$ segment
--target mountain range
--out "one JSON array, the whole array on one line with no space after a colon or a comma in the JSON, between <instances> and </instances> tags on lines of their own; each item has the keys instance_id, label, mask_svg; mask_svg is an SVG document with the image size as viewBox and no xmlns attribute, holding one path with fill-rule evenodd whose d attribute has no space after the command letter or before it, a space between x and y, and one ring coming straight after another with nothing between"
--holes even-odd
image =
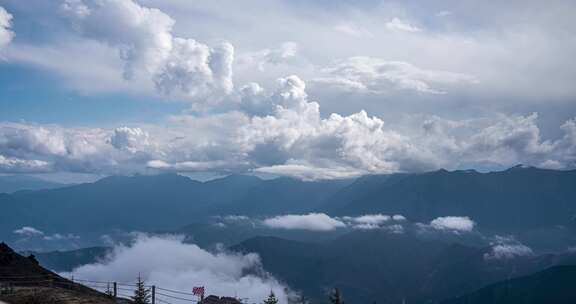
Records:
<instances>
[{"instance_id":1,"label":"mountain range","mask_svg":"<svg viewBox=\"0 0 576 304\"><path fill-rule=\"evenodd\" d=\"M478 229L495 234L518 234L530 243L548 250L565 249L568 243L573 242L576 228L576 171L559 171L517 166L501 172L480 173L475 171L450 171L442 170L418 174L371 175L352 180L303 181L285 177L265 180L253 176L233 175L205 182L174 174L123 176L110 176L96 182L69 186L61 188L0 194L0 204L4 212L0 213L0 237L10 240L17 237L11 232L24 226L31 226L48 233L67 233L99 235L115 231L143 231L176 230L193 223L206 223L211 217L224 215L267 216L313 212L323 212L333 216L348 216L368 214L401 214L412 222L428 222L437 217L448 216L467 216L476 222Z\"/></svg>"},{"instance_id":2,"label":"mountain range","mask_svg":"<svg viewBox=\"0 0 576 304\"><path fill-rule=\"evenodd\" d=\"M142 231L154 234L184 234L184 241L210 249L220 242L232 252L258 252L264 269L314 301L325 299L327 290L338 286L347 302L410 303L469 303L481 303L491 295L502 295L502 284L518 277L518 291L532 288L540 275L553 281L562 277L564 271L551 270L552 276L544 271L560 265L576 265L576 254L568 249L576 245L576 171L561 171L518 166L504 171L484 173L467 170L364 176L353 180L305 181L289 178L262 179L254 176L235 175L204 182L175 174L120 176L111 176L95 182L47 189L0 194L0 238L10 241L20 249L46 249L34 240L69 242L78 250L70 251L33 252L41 263L54 270L65 271L102 259L110 249L103 246L102 239L116 232ZM309 213L321 214L332 221L351 221L361 215L403 215L399 230L345 227L321 230L275 228L263 224L271 217ZM451 230L433 229L432 224L435 219L447 217L467 218L475 225L469 230ZM525 294L520 293L491 299L515 299ZM500 246L504 253L499 257L493 251Z\"/></svg>"}]
</instances>

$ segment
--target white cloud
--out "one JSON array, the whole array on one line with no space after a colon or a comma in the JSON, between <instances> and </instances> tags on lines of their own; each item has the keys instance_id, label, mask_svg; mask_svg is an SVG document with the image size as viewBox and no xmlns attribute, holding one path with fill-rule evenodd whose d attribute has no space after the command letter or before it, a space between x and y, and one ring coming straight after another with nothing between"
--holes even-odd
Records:
<instances>
[{"instance_id":1,"label":"white cloud","mask_svg":"<svg viewBox=\"0 0 576 304\"><path fill-rule=\"evenodd\" d=\"M422 31L422 29L414 25L413 25L406 21L395 17L396 18L393 18L389 21L385 23L385 27L390 30L395 31L401 31L413 33Z\"/></svg>"},{"instance_id":2,"label":"white cloud","mask_svg":"<svg viewBox=\"0 0 576 304\"><path fill-rule=\"evenodd\" d=\"M248 298L250 302L260 302L267 297L272 289L278 297L281 304L287 304L286 287L263 270L258 255L254 254L237 254L222 252L208 252L193 244L184 244L180 237L158 237L139 235L133 244L129 246L117 245L109 256L102 262L82 266L65 275L72 275L76 278L99 281L133 282L140 275L149 284L172 290L190 291L191 286L205 286L207 295L214 294L220 296L237 296L241 298Z\"/></svg>"},{"instance_id":3,"label":"white cloud","mask_svg":"<svg viewBox=\"0 0 576 304\"><path fill-rule=\"evenodd\" d=\"M348 226L354 229L366 230L381 229L388 231L392 233L404 233L404 227L398 223L406 220L405 216L399 215L393 215L393 216L382 214L368 214L364 215L355 217L346 216L342 218Z\"/></svg>"},{"instance_id":4,"label":"white cloud","mask_svg":"<svg viewBox=\"0 0 576 304\"><path fill-rule=\"evenodd\" d=\"M479 164L489 164L502 167L523 163L528 165L558 168L572 168L576 157L576 123L571 119L561 126L563 136L555 140L542 140L536 114L524 116L500 115L493 118L455 121L435 117L419 118L411 125L386 125L382 119L370 116L364 111L345 116L333 114L323 118L318 103L308 100L305 82L295 76L279 79L277 89L270 93L258 85L249 86L234 104L233 108L219 114L189 115L172 116L163 126L145 125L111 129L89 128L65 128L55 125L43 125L20 123L0 123L0 170L4 172L37 172L56 171L116 174L142 172L150 168L168 171L202 171L245 172L246 170L292 176L306 180L348 178L366 174L402 172L419 172L441 168L473 167Z\"/></svg>"},{"instance_id":5,"label":"white cloud","mask_svg":"<svg viewBox=\"0 0 576 304\"><path fill-rule=\"evenodd\" d=\"M231 40L241 56L250 50L277 50L278 37L297 42L300 50L291 60L304 64L267 68L265 74L236 68L234 76L239 85L256 80L266 85L278 77L294 73L308 79L325 77L312 69L328 62L354 56L385 56L386 60L406 62L425 70L452 71L473 76L482 81L479 85L462 87L460 91L428 85L435 91L455 94L436 98L430 106L437 114L449 116L455 112L476 115L478 108L507 112L516 108L520 114L532 110L532 105L553 105L546 112L558 111L558 106L569 111L575 90L571 82L576 70L570 59L575 48L572 14L575 4L559 0L547 5L533 1L521 6L505 3L492 6L475 1L449 9L456 18L434 18L435 14L445 15L447 7L423 5L418 9L406 3L382 3L378 5L337 6L334 10L324 10L322 5L301 5L274 0L263 5L251 0L242 4L224 0L226 9L211 2L139 0L139 10L123 1L66 0L61 13L53 11L55 1L39 0L39 5L27 7L14 0L7 0L16 19L28 13L22 20L39 25L47 25L40 43L20 39L8 48L6 57L18 63L55 71L64 79L58 85L90 91L116 91L152 94L154 84L150 73L134 71L134 77L143 76L146 87L130 85L143 79L126 82L110 77L110 73L122 74L122 67L146 70L148 53L160 55L151 58L162 58L174 38L197 38L201 42L223 38ZM331 89L322 88L322 94L335 94L335 101L323 101L323 110L351 113L367 107L368 103L355 96L333 93ZM398 94L392 100L378 100L386 102L422 104L430 97ZM126 4L122 10L108 9L99 34L95 25L87 25L104 7L119 7L115 3ZM382 105L369 110L371 114L406 113L405 108ZM190 77L168 77L167 87L180 91ZM82 46L97 41L101 47L86 51ZM354 39L355 35L366 35L370 33L379 39ZM73 21L71 26L62 22L63 14ZM108 35L111 27L120 28L117 35ZM350 86L360 84L338 78L333 81L348 82ZM426 111L426 106L417 106L418 111ZM522 16L531 16L528 24ZM449 107L436 107L438 102ZM72 26L79 30L71 34ZM25 47L28 53L19 54ZM426 56L422 56L422 49L426 49ZM179 100L183 96L171 96Z\"/></svg>"},{"instance_id":6,"label":"white cloud","mask_svg":"<svg viewBox=\"0 0 576 304\"><path fill-rule=\"evenodd\" d=\"M389 61L378 58L362 56L357 56L335 62L333 65L322 70L325 76L313 79L314 84L327 86L345 91L367 93L382 94L397 91L409 91L426 94L446 94L446 89L458 86L474 84L478 82L473 76L464 74L438 70L428 70L419 68L407 62L399 61Z\"/></svg>"},{"instance_id":7,"label":"white cloud","mask_svg":"<svg viewBox=\"0 0 576 304\"><path fill-rule=\"evenodd\" d=\"M204 171L243 172L247 170L295 177L306 180L348 178L366 174L402 172L419 172L441 168L459 168L485 164L502 167L523 163L529 165L556 168L572 168L576 157L576 124L572 119L562 125L563 136L555 140L545 140L541 138L536 115L518 116L500 115L496 117L473 120L451 121L437 117L416 119L412 127L387 125L379 117L370 117L363 111L346 116L332 114L324 118L320 114L319 104L308 100L305 83L295 75L279 80L277 89L271 93L256 85L238 100L235 107L246 111L231 110L222 114L199 115L183 115L171 117L164 126L145 125L112 129L86 128L65 128L55 125L42 125L19 123L0 123L0 170L4 172L39 172L56 171L116 174L123 173L143 172L149 168L166 171Z\"/></svg>"},{"instance_id":8,"label":"white cloud","mask_svg":"<svg viewBox=\"0 0 576 304\"><path fill-rule=\"evenodd\" d=\"M117 49L120 57L124 63L124 79L131 79L138 78L138 74L145 73L153 80L158 90L163 93L168 94L179 92L194 97L221 92L225 94L230 93L233 87L231 66L234 53L233 47L228 42L212 48L195 40L175 37L172 32L175 21L168 15L158 9L145 7L131 0L106 0L102 1L88 0L65 0L61 7L64 14L73 22L74 26L81 34L90 39L94 39Z\"/></svg>"},{"instance_id":9,"label":"white cloud","mask_svg":"<svg viewBox=\"0 0 576 304\"><path fill-rule=\"evenodd\" d=\"M110 141L113 146L118 149L125 149L135 151L142 148L150 145L149 138L149 134L140 128L120 127L115 129Z\"/></svg>"},{"instance_id":10,"label":"white cloud","mask_svg":"<svg viewBox=\"0 0 576 304\"><path fill-rule=\"evenodd\" d=\"M2 7L0 5L0 50L11 42L14 36L14 32L11 29L13 16L9 13Z\"/></svg>"},{"instance_id":11,"label":"white cloud","mask_svg":"<svg viewBox=\"0 0 576 304\"><path fill-rule=\"evenodd\" d=\"M0 154L0 172L9 173L29 173L48 172L52 170L51 164L48 162L40 160L28 159L22 159L11 157L6 157Z\"/></svg>"},{"instance_id":12,"label":"white cloud","mask_svg":"<svg viewBox=\"0 0 576 304\"><path fill-rule=\"evenodd\" d=\"M164 171L184 172L207 171L219 171L217 170L226 171L236 169L238 169L247 163L234 163L230 161L218 160L220 161L186 161L180 162L170 163L160 160L152 160L147 162L147 167Z\"/></svg>"},{"instance_id":13,"label":"white cloud","mask_svg":"<svg viewBox=\"0 0 576 304\"><path fill-rule=\"evenodd\" d=\"M76 240L81 238L76 235L71 233L63 234L61 233L47 234L42 231L30 226L23 226L23 227L12 232L26 238L35 237L40 238L45 241L57 241Z\"/></svg>"},{"instance_id":14,"label":"white cloud","mask_svg":"<svg viewBox=\"0 0 576 304\"><path fill-rule=\"evenodd\" d=\"M513 259L514 258L526 256L530 256L534 255L534 254L531 248L519 242L513 237L508 237L496 236L494 240L491 243L492 247L490 252L484 254L484 259L487 260Z\"/></svg>"},{"instance_id":15,"label":"white cloud","mask_svg":"<svg viewBox=\"0 0 576 304\"><path fill-rule=\"evenodd\" d=\"M298 230L323 231L330 231L338 228L342 228L346 226L342 221L333 218L323 213L310 213L303 215L283 215L265 219L262 223L268 227L277 229Z\"/></svg>"},{"instance_id":16,"label":"white cloud","mask_svg":"<svg viewBox=\"0 0 576 304\"><path fill-rule=\"evenodd\" d=\"M16 234L27 237L42 236L44 235L44 232L33 227L27 226L25 226L21 228L13 231Z\"/></svg>"},{"instance_id":17,"label":"white cloud","mask_svg":"<svg viewBox=\"0 0 576 304\"><path fill-rule=\"evenodd\" d=\"M264 71L267 65L276 65L288 62L297 55L298 49L298 44L294 42L289 41L281 44L280 47L273 49L265 49L255 52L248 53L244 54L239 57L239 64L255 65L260 71Z\"/></svg>"},{"instance_id":18,"label":"white cloud","mask_svg":"<svg viewBox=\"0 0 576 304\"><path fill-rule=\"evenodd\" d=\"M294 177L305 181L322 180L339 179L354 178L362 175L363 171L348 167L342 167L335 164L331 166L323 167L317 167L307 163L289 159L286 164L269 166L259 167L253 170L254 172L261 173L267 173L277 175L284 175Z\"/></svg>"},{"instance_id":19,"label":"white cloud","mask_svg":"<svg viewBox=\"0 0 576 304\"><path fill-rule=\"evenodd\" d=\"M475 222L468 217L447 216L445 217L439 217L435 219L430 222L430 226L435 229L440 230L449 230L463 232L469 232L473 230L475 226Z\"/></svg>"},{"instance_id":20,"label":"white cloud","mask_svg":"<svg viewBox=\"0 0 576 304\"><path fill-rule=\"evenodd\" d=\"M368 214L370 215L365 215L353 218L352 219L354 222L362 224L374 224L379 225L383 223L391 220L391 218L389 215L379 214Z\"/></svg>"},{"instance_id":21,"label":"white cloud","mask_svg":"<svg viewBox=\"0 0 576 304\"><path fill-rule=\"evenodd\" d=\"M59 241L72 240L76 240L80 239L80 236L70 233L66 234L56 233L55 234L43 236L43 240L50 241Z\"/></svg>"}]
</instances>

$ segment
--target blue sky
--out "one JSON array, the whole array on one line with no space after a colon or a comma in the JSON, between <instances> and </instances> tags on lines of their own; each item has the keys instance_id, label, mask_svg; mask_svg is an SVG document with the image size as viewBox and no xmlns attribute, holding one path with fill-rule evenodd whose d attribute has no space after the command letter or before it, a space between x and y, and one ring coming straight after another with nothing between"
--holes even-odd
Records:
<instances>
[{"instance_id":1,"label":"blue sky","mask_svg":"<svg viewBox=\"0 0 576 304\"><path fill-rule=\"evenodd\" d=\"M572 58L576 48L575 4L570 1L373 1L250 1L69 0L24 2L15 0L0 0L0 174L95 175L171 172L213 174L239 173L285 175L306 179L342 178L368 174L427 171L442 168L502 168L519 163L555 169L571 169L576 162L576 88L572 85L576 74L576 64Z\"/></svg>"}]
</instances>

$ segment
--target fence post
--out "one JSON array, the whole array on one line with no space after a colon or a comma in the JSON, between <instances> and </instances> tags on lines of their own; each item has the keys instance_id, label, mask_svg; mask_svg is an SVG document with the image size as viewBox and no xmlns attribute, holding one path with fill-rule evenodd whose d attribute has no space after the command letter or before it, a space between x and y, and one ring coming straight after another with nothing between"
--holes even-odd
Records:
<instances>
[{"instance_id":1,"label":"fence post","mask_svg":"<svg viewBox=\"0 0 576 304\"><path fill-rule=\"evenodd\" d=\"M113 297L116 298L117 298L117 282L113 282Z\"/></svg>"},{"instance_id":2,"label":"fence post","mask_svg":"<svg viewBox=\"0 0 576 304\"><path fill-rule=\"evenodd\" d=\"M152 304L155 304L155 285L152 285L151 290L151 292Z\"/></svg>"}]
</instances>

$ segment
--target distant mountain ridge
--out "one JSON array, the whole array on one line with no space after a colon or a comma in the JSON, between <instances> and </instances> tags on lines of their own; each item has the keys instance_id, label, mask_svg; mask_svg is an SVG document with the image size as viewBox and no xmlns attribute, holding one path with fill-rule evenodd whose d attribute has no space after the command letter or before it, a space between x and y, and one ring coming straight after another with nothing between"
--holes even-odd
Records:
<instances>
[{"instance_id":1,"label":"distant mountain ridge","mask_svg":"<svg viewBox=\"0 0 576 304\"><path fill-rule=\"evenodd\" d=\"M0 194L0 204L4 212L0 213L0 237L9 237L15 229L28 226L52 232L99 233L113 229L151 231L177 228L213 215L232 214L245 214L250 215L301 212L306 212L316 208L321 201L349 183L342 181L307 182L289 178L281 178L270 180L263 180L256 177L234 175L211 181L201 182L176 174L115 176L103 178L99 181L62 188L9 194Z\"/></svg>"},{"instance_id":2,"label":"distant mountain ridge","mask_svg":"<svg viewBox=\"0 0 576 304\"><path fill-rule=\"evenodd\" d=\"M334 215L355 215L381 213L386 214L402 214L413 221L426 222L441 216L468 216L475 220L480 226L487 229L515 231L557 225L572 226L576 225L576 170L564 171L541 169L530 167L517 166L504 171L483 173L472 170L447 171L441 170L418 174L397 174L381 176L377 175L361 177L326 200L319 210Z\"/></svg>"},{"instance_id":3,"label":"distant mountain ridge","mask_svg":"<svg viewBox=\"0 0 576 304\"><path fill-rule=\"evenodd\" d=\"M67 251L57 251L41 252L29 251L21 252L22 255L34 255L43 267L55 272L69 272L78 267L84 265L94 263L105 258L107 254L111 253L112 248L108 247L88 247L90 248L85 248Z\"/></svg>"},{"instance_id":4,"label":"distant mountain ridge","mask_svg":"<svg viewBox=\"0 0 576 304\"><path fill-rule=\"evenodd\" d=\"M471 170L450 171L442 170L424 173L363 176L355 180L303 181L284 177L266 180L251 176L233 175L203 183L177 174L123 176L111 176L95 182L54 189L0 194L0 237L10 240L18 237L11 232L24 226L31 226L49 233L90 233L97 237L109 231L145 231L174 230L196 222L205 223L214 216L228 215L267 216L321 212L334 216L351 216L369 214L402 214L412 222L427 223L440 216L467 216L476 222L478 229L494 234L523 234L528 238L537 238L534 242L553 249L565 249L568 243L573 245L576 234L576 170L562 171L522 167L514 167L504 171L481 173Z\"/></svg>"},{"instance_id":5,"label":"distant mountain ridge","mask_svg":"<svg viewBox=\"0 0 576 304\"><path fill-rule=\"evenodd\" d=\"M30 190L30 191L37 190L58 188L68 186L67 184L58 183L45 180L31 176L23 175L0 175L0 193L12 193L17 191Z\"/></svg>"}]
</instances>

